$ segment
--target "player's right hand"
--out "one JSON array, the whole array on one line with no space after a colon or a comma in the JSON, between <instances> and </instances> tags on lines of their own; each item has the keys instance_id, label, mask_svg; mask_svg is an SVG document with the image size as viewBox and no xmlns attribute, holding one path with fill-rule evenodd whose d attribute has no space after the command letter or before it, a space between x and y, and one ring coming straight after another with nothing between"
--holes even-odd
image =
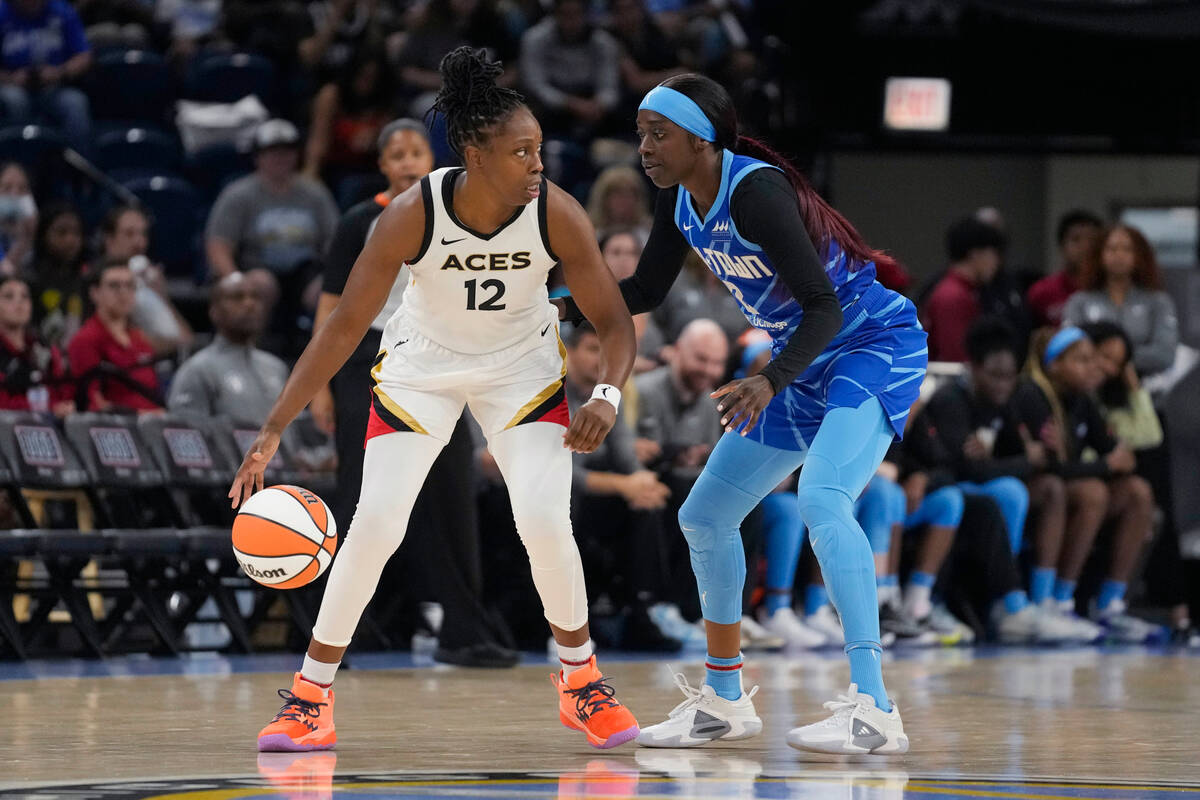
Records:
<instances>
[{"instance_id":1,"label":"player's right hand","mask_svg":"<svg viewBox=\"0 0 1200 800\"><path fill-rule=\"evenodd\" d=\"M263 488L265 469L270 459L278 449L280 438L279 433L264 430L260 432L250 447L236 475L228 495L232 499L231 507L235 509L252 495Z\"/></svg>"},{"instance_id":2,"label":"player's right hand","mask_svg":"<svg viewBox=\"0 0 1200 800\"><path fill-rule=\"evenodd\" d=\"M596 450L616 422L616 410L611 403L601 399L592 399L581 407L575 414L564 436L564 446L574 453L590 453Z\"/></svg>"}]
</instances>

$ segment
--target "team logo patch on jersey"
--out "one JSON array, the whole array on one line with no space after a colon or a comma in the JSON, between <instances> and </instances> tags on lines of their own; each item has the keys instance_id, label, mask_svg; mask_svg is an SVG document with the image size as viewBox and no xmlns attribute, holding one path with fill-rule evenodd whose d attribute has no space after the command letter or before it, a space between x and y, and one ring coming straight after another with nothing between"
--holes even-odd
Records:
<instances>
[{"instance_id":1,"label":"team logo patch on jersey","mask_svg":"<svg viewBox=\"0 0 1200 800\"><path fill-rule=\"evenodd\" d=\"M727 240L731 238L730 227L730 222L727 220L722 220L715 224L712 231L712 239L716 240L720 239Z\"/></svg>"}]
</instances>

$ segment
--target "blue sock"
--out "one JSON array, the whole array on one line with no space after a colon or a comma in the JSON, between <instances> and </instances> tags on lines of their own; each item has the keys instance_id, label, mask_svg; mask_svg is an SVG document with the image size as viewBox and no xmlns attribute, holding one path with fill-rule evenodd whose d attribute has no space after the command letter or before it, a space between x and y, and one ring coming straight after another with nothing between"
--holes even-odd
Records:
<instances>
[{"instance_id":1,"label":"blue sock","mask_svg":"<svg viewBox=\"0 0 1200 800\"><path fill-rule=\"evenodd\" d=\"M846 650L850 664L851 682L857 685L858 691L874 698L878 708L886 713L890 711L892 707L883 683L881 667L881 650L877 644L872 643L865 646L858 646Z\"/></svg>"},{"instance_id":2,"label":"blue sock","mask_svg":"<svg viewBox=\"0 0 1200 800\"><path fill-rule=\"evenodd\" d=\"M1030 599L1035 604L1040 604L1052 595L1058 571L1053 567L1035 567L1032 572L1031 581Z\"/></svg>"},{"instance_id":3,"label":"blue sock","mask_svg":"<svg viewBox=\"0 0 1200 800\"><path fill-rule=\"evenodd\" d=\"M769 615L773 615L777 611L791 606L793 600L791 591L787 590L773 589L768 589L765 598L765 607Z\"/></svg>"},{"instance_id":4,"label":"blue sock","mask_svg":"<svg viewBox=\"0 0 1200 800\"><path fill-rule=\"evenodd\" d=\"M936 580L936 576L925 572L915 571L910 574L909 581L911 585L928 588L932 588Z\"/></svg>"},{"instance_id":5,"label":"blue sock","mask_svg":"<svg viewBox=\"0 0 1200 800\"><path fill-rule=\"evenodd\" d=\"M877 587L880 588L897 587L899 584L898 575L893 573L894 574L881 575L877 575L876 579Z\"/></svg>"},{"instance_id":6,"label":"blue sock","mask_svg":"<svg viewBox=\"0 0 1200 800\"><path fill-rule=\"evenodd\" d=\"M1124 598L1127 586L1125 582L1112 580L1105 580L1102 585L1098 596L1096 608L1101 612L1105 611L1112 602Z\"/></svg>"},{"instance_id":7,"label":"blue sock","mask_svg":"<svg viewBox=\"0 0 1200 800\"><path fill-rule=\"evenodd\" d=\"M810 584L806 587L805 594L805 615L812 615L821 608L829 604L829 598L828 593L824 585L820 584Z\"/></svg>"},{"instance_id":8,"label":"blue sock","mask_svg":"<svg viewBox=\"0 0 1200 800\"><path fill-rule=\"evenodd\" d=\"M735 657L729 658L720 658L708 654L706 661L706 684L712 687L717 695L731 701L737 700L742 693L741 671L743 664L742 653Z\"/></svg>"},{"instance_id":9,"label":"blue sock","mask_svg":"<svg viewBox=\"0 0 1200 800\"><path fill-rule=\"evenodd\" d=\"M1055 582L1053 595L1056 601L1062 602L1073 600L1076 586L1076 581L1059 578Z\"/></svg>"},{"instance_id":10,"label":"blue sock","mask_svg":"<svg viewBox=\"0 0 1200 800\"><path fill-rule=\"evenodd\" d=\"M1003 600L1004 609L1007 614L1016 614L1026 607L1029 603L1029 598L1023 590L1016 589L1011 591L1004 595Z\"/></svg>"}]
</instances>

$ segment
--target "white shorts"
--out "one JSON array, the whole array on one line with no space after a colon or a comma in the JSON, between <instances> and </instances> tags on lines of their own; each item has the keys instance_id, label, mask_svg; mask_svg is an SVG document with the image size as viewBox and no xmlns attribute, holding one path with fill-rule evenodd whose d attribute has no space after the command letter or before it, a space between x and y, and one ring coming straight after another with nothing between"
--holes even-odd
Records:
<instances>
[{"instance_id":1,"label":"white shorts","mask_svg":"<svg viewBox=\"0 0 1200 800\"><path fill-rule=\"evenodd\" d=\"M447 443L466 404L487 437L525 422L546 421L568 426L569 420L564 385L566 352L553 319L532 337L503 350L485 354L463 354L448 349L419 334L407 324L390 325L372 371L373 387L366 439L396 431L415 431Z\"/></svg>"}]
</instances>

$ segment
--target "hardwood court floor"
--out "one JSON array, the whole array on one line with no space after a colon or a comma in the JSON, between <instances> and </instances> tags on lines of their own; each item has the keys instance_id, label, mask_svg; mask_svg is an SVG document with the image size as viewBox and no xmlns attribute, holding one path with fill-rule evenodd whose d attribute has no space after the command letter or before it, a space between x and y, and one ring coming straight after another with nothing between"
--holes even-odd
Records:
<instances>
[{"instance_id":1,"label":"hardwood court floor","mask_svg":"<svg viewBox=\"0 0 1200 800\"><path fill-rule=\"evenodd\" d=\"M598 752L558 723L548 663L535 663L508 671L477 671L443 667L375 669L388 659L363 657L338 676L336 708L339 742L336 754L258 759L253 738L279 707L275 689L291 684L280 672L211 672L263 669L264 662L211 659L171 670L190 674L0 680L0 791L0 796L61 797L61 792L31 790L38 785L111 781L161 781L103 793L110 797L266 797L274 782L290 779L301 784L279 795L311 799L336 795L427 797L773 797L840 798L979 797L1200 798L1200 657L1142 650L932 651L890 659L885 674L903 714L913 749L904 757L839 758L799 753L782 741L787 728L822 717L821 703L846 688L849 670L837 655L754 656L747 665L747 685L762 686L754 701L766 725L760 738L697 750L650 750L630 745ZM646 725L659 721L681 700L664 661L601 659L621 698ZM695 657L674 662L696 684L703 674ZM234 779L230 782L170 783L176 778ZM78 788L70 796L87 796L98 789Z\"/></svg>"}]
</instances>

